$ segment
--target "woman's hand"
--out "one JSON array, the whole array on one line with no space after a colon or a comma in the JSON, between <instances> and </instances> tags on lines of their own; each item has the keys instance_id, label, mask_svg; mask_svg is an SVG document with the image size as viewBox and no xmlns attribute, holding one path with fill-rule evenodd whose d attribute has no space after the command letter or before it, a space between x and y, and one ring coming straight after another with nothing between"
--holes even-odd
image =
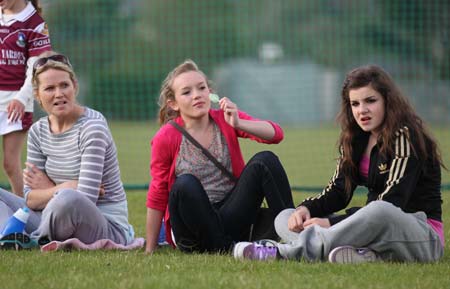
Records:
<instances>
[{"instance_id":1,"label":"woman's hand","mask_svg":"<svg viewBox=\"0 0 450 289\"><path fill-rule=\"evenodd\" d=\"M26 203L29 208L35 210L43 210L50 200L59 189L77 189L78 181L74 180L69 181L56 185L47 175L47 174L35 166L34 164L26 162L26 167L23 171L23 176L24 184L32 188L27 197Z\"/></svg>"},{"instance_id":2,"label":"woman's hand","mask_svg":"<svg viewBox=\"0 0 450 289\"><path fill-rule=\"evenodd\" d=\"M26 167L23 171L23 178L24 184L29 186L32 190L41 189L47 189L55 187L57 189L72 189L76 190L78 186L78 180L72 180L64 182L56 186L54 182L41 170L31 163L25 162ZM99 196L105 196L105 189L102 183L99 189Z\"/></svg>"},{"instance_id":3,"label":"woman's hand","mask_svg":"<svg viewBox=\"0 0 450 289\"><path fill-rule=\"evenodd\" d=\"M311 217L310 218L310 213L308 208L304 206L301 206L297 208L296 209L289 218L288 221L288 226L289 230L295 232L299 233L300 232L305 228L305 222L308 221Z\"/></svg>"},{"instance_id":4,"label":"woman's hand","mask_svg":"<svg viewBox=\"0 0 450 289\"><path fill-rule=\"evenodd\" d=\"M238 128L239 126L239 122L238 109L237 105L230 100L226 97L224 97L220 99L219 104L220 109L224 111L224 116L225 120L230 126L234 128Z\"/></svg>"},{"instance_id":5,"label":"woman's hand","mask_svg":"<svg viewBox=\"0 0 450 289\"><path fill-rule=\"evenodd\" d=\"M25 106L19 101L15 99L14 99L10 101L7 107L8 119L11 122L15 122L22 119L25 111Z\"/></svg>"},{"instance_id":6,"label":"woman's hand","mask_svg":"<svg viewBox=\"0 0 450 289\"><path fill-rule=\"evenodd\" d=\"M105 189L103 184L101 184L99 191L99 197L103 197L105 194Z\"/></svg>"},{"instance_id":7,"label":"woman's hand","mask_svg":"<svg viewBox=\"0 0 450 289\"><path fill-rule=\"evenodd\" d=\"M55 185L46 174L32 163L26 162L25 164L26 168L23 171L23 180L25 185L29 186L32 190L39 189L46 189L54 187Z\"/></svg>"},{"instance_id":8,"label":"woman's hand","mask_svg":"<svg viewBox=\"0 0 450 289\"><path fill-rule=\"evenodd\" d=\"M26 169L23 170L23 176L24 184L28 185L32 190L47 189L53 188L60 189L77 189L78 185L78 180L73 180L67 181L57 185L48 177L46 173L45 173L34 165L34 164L26 162ZM99 194L102 194L102 188L100 188ZM103 193L104 195L104 188Z\"/></svg>"},{"instance_id":9,"label":"woman's hand","mask_svg":"<svg viewBox=\"0 0 450 289\"><path fill-rule=\"evenodd\" d=\"M330 223L328 218L312 218L308 220L307 220L303 223L303 227L305 228L312 225L317 225L324 228L328 228L330 227Z\"/></svg>"}]
</instances>

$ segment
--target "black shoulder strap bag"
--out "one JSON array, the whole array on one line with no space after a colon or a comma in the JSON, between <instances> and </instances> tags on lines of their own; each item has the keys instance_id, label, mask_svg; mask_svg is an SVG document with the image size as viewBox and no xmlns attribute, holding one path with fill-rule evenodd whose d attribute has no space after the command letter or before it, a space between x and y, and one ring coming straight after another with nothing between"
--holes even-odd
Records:
<instances>
[{"instance_id":1,"label":"black shoulder strap bag","mask_svg":"<svg viewBox=\"0 0 450 289\"><path fill-rule=\"evenodd\" d=\"M274 217L271 212L268 208L261 208L258 213L257 219L256 223L251 225L249 236L249 241L264 239L268 239L277 240L278 238L273 225ZM229 178L236 183L238 179L217 160L210 152L199 143L182 127L172 120L168 122L173 126L179 131L193 144L202 151L203 154L211 161Z\"/></svg>"},{"instance_id":2,"label":"black shoulder strap bag","mask_svg":"<svg viewBox=\"0 0 450 289\"><path fill-rule=\"evenodd\" d=\"M179 131L193 144L202 151L205 156L216 165L216 167L220 169L225 175L233 181L236 182L237 178L219 162L211 153L193 138L184 128L179 125L174 121L170 121L170 124L176 128Z\"/></svg>"}]
</instances>

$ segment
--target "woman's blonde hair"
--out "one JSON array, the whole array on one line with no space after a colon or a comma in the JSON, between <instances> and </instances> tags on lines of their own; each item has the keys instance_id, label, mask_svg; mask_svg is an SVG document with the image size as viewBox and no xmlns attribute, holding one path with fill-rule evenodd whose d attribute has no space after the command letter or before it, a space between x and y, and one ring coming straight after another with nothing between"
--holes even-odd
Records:
<instances>
[{"instance_id":1,"label":"woman's blonde hair","mask_svg":"<svg viewBox=\"0 0 450 289\"><path fill-rule=\"evenodd\" d=\"M205 74L200 70L195 62L189 59L187 59L172 70L167 76L163 82L161 87L159 99L158 104L160 108L159 113L159 124L162 125L175 118L179 116L179 112L172 110L168 104L168 101L175 101L175 94L172 86L175 78L183 73L194 71L202 74L205 78L205 80L209 86L209 82Z\"/></svg>"},{"instance_id":2,"label":"woman's blonde hair","mask_svg":"<svg viewBox=\"0 0 450 289\"><path fill-rule=\"evenodd\" d=\"M48 57L50 57L58 55L62 55L54 51L46 51L41 54L35 62L33 70L32 81L33 92L36 97L40 85L38 76L42 73L50 69L54 69L64 71L68 73L71 79L75 86L76 90L76 95L78 92L78 88L77 83L78 83L76 75L70 63L68 61L67 63L60 61L53 60ZM36 63L37 64L43 60L40 59L48 59L45 63L36 67Z\"/></svg>"}]
</instances>

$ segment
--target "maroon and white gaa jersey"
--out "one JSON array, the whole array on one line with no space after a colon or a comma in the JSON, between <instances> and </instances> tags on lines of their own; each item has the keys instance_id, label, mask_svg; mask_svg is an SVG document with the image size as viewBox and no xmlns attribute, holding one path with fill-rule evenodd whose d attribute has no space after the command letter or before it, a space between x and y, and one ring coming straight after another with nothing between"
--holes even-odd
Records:
<instances>
[{"instance_id":1,"label":"maroon and white gaa jersey","mask_svg":"<svg viewBox=\"0 0 450 289\"><path fill-rule=\"evenodd\" d=\"M51 45L50 40L45 22L30 3L21 13L20 11L12 20L5 23L0 23L0 91L18 91L22 86L26 77L26 66L28 58L39 55L43 52L51 49Z\"/></svg>"}]
</instances>

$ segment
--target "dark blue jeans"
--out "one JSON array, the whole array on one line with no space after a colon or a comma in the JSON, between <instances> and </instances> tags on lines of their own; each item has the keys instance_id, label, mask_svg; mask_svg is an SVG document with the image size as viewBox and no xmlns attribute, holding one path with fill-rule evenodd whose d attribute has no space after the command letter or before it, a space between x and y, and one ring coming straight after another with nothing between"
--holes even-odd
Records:
<instances>
[{"instance_id":1,"label":"dark blue jeans","mask_svg":"<svg viewBox=\"0 0 450 289\"><path fill-rule=\"evenodd\" d=\"M276 155L268 151L264 151L257 154L248 162L234 188L230 191L225 199L219 203L211 204L201 183L195 176L188 174L182 175L177 178L170 192L169 203L170 221L177 245L182 251L191 252L195 251L202 252L209 252L228 251L234 242L247 239L251 225L255 223L263 200L265 198L274 218L280 212L285 209L294 207L291 190L285 171Z\"/></svg>"}]
</instances>

